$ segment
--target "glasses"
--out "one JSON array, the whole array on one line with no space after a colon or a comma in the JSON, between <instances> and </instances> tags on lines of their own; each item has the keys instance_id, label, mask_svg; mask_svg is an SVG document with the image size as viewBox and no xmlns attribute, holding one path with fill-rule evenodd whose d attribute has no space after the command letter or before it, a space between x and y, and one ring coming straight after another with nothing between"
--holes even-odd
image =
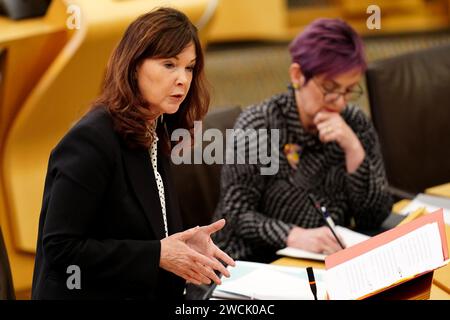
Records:
<instances>
[{"instance_id":1,"label":"glasses","mask_svg":"<svg viewBox=\"0 0 450 320\"><path fill-rule=\"evenodd\" d=\"M342 96L343 96L346 102L351 101L353 102L358 100L362 95L363 91L362 87L358 84L356 89L346 90L345 92L331 91L324 88L316 82L314 78L310 78L316 85L322 93L323 94L323 98L325 103L334 103Z\"/></svg>"}]
</instances>

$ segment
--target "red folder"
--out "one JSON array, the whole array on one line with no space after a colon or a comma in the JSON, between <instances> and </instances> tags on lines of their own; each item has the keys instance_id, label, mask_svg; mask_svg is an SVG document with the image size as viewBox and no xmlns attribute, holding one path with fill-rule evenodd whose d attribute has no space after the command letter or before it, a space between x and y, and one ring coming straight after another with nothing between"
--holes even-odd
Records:
<instances>
[{"instance_id":1,"label":"red folder","mask_svg":"<svg viewBox=\"0 0 450 320\"><path fill-rule=\"evenodd\" d=\"M445 225L443 217L443 210L441 209L433 213L425 215L406 224L398 226L394 228L344 250L339 251L333 254L328 256L325 260L326 269L328 270L374 249L382 246L415 230L427 224L437 222L439 230L444 260L442 266L445 266L445 261L449 259L448 252L448 246L445 233ZM403 279L387 287L380 289L358 299L363 299L384 293L378 297L386 298L405 299L417 297L424 297L426 294L426 290L428 290L428 297L432 280L433 270L427 270L411 278ZM398 286L402 284L402 288L398 288L394 290L391 289ZM393 294L383 292L388 290ZM405 296L409 293L410 297Z\"/></svg>"}]
</instances>

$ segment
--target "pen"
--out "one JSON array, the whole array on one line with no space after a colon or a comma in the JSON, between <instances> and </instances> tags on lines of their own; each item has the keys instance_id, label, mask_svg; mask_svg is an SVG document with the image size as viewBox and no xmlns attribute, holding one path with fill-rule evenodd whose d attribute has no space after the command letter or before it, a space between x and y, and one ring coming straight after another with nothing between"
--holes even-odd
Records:
<instances>
[{"instance_id":1,"label":"pen","mask_svg":"<svg viewBox=\"0 0 450 320\"><path fill-rule=\"evenodd\" d=\"M308 267L306 268L309 282L310 287L314 297L314 300L317 300L317 290L314 273L312 267Z\"/></svg>"},{"instance_id":2,"label":"pen","mask_svg":"<svg viewBox=\"0 0 450 320\"><path fill-rule=\"evenodd\" d=\"M334 222L328 212L324 206L322 206L321 209L322 212L329 225L330 225L334 230L336 226L335 226Z\"/></svg>"},{"instance_id":3,"label":"pen","mask_svg":"<svg viewBox=\"0 0 450 320\"><path fill-rule=\"evenodd\" d=\"M339 239L335 231L335 225L333 221L327 212L325 208L326 207L321 207L319 203L312 194L309 194L309 198L313 204L314 207L318 213L323 219L328 228L330 229L333 235L343 250L345 247Z\"/></svg>"}]
</instances>

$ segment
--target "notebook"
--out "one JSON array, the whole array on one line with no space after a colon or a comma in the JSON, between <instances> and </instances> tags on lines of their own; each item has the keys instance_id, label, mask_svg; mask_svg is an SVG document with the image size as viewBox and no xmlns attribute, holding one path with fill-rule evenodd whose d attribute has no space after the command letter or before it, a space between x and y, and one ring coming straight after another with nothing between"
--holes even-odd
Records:
<instances>
[{"instance_id":1,"label":"notebook","mask_svg":"<svg viewBox=\"0 0 450 320\"><path fill-rule=\"evenodd\" d=\"M238 260L235 267L228 268L231 274L230 278L223 278L222 284L217 286L213 292L212 297L216 299L259 300L313 300L314 298L308 279L306 268L290 267L243 261ZM314 269L314 273L317 287L317 297L322 300L326 298L326 292L324 280L324 270Z\"/></svg>"}]
</instances>

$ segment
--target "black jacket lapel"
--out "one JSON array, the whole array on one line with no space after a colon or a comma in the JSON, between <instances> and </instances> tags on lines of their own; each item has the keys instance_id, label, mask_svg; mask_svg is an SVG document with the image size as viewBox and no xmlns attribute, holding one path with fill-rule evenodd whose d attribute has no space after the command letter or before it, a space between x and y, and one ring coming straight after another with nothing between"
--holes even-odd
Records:
<instances>
[{"instance_id":1,"label":"black jacket lapel","mask_svg":"<svg viewBox=\"0 0 450 320\"><path fill-rule=\"evenodd\" d=\"M147 150L131 150L125 147L123 151L125 165L131 184L147 218L157 238L161 239L165 237L164 227L161 206L157 187L154 174L152 169L150 157Z\"/></svg>"}]
</instances>

